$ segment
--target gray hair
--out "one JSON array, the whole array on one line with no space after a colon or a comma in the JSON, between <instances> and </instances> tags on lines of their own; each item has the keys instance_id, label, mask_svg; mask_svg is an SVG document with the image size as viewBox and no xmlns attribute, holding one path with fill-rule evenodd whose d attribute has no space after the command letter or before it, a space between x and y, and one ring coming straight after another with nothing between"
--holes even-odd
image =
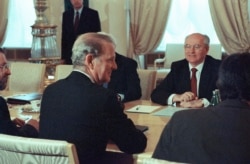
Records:
<instances>
[{"instance_id":1,"label":"gray hair","mask_svg":"<svg viewBox=\"0 0 250 164\"><path fill-rule=\"evenodd\" d=\"M203 36L204 40L204 44L208 45L208 47L210 43L210 39L208 35L199 33L193 33L185 37L185 42L187 39L188 38L193 35L198 35L196 34Z\"/></svg>"},{"instance_id":2,"label":"gray hair","mask_svg":"<svg viewBox=\"0 0 250 164\"><path fill-rule=\"evenodd\" d=\"M115 42L113 38L109 35L105 33L87 33L80 35L74 43L72 50L72 57L71 57L73 65L74 68L78 66L84 66L84 62L85 56L88 54L92 54L94 58L95 57L101 56L104 52L103 44L106 42L110 43L114 45L115 45Z\"/></svg>"}]
</instances>

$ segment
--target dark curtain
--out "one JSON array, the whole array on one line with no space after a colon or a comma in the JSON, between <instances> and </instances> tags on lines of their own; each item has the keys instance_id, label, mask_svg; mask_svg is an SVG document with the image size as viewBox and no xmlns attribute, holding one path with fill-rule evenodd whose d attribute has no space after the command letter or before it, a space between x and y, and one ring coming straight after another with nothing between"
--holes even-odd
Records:
<instances>
[{"instance_id":1,"label":"dark curtain","mask_svg":"<svg viewBox=\"0 0 250 164\"><path fill-rule=\"evenodd\" d=\"M65 11L66 10L73 8L72 7L70 0L64 0ZM84 6L88 7L89 5L89 0L84 0Z\"/></svg>"}]
</instances>

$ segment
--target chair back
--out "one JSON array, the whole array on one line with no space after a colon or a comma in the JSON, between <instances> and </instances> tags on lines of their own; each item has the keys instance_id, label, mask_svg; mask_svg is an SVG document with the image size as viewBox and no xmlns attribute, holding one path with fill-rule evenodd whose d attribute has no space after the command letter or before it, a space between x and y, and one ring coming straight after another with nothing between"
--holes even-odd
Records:
<instances>
[{"instance_id":1,"label":"chair back","mask_svg":"<svg viewBox=\"0 0 250 164\"><path fill-rule=\"evenodd\" d=\"M65 141L53 140L33 138L29 138L9 135L1 134L0 135L0 163L9 164L15 164L19 163L26 164L32 163L33 164L49 163L72 164L79 164L79 162L75 146L72 144Z\"/></svg>"},{"instance_id":2,"label":"chair back","mask_svg":"<svg viewBox=\"0 0 250 164\"><path fill-rule=\"evenodd\" d=\"M135 163L136 164L183 164L185 163L174 162L166 160L157 159L153 158L138 158Z\"/></svg>"},{"instance_id":3,"label":"chair back","mask_svg":"<svg viewBox=\"0 0 250 164\"><path fill-rule=\"evenodd\" d=\"M184 48L184 44L167 44L166 46L165 57L164 68L170 68L172 63L172 62L186 58L185 57ZM208 54L217 59L222 59L222 49L220 44L210 44Z\"/></svg>"},{"instance_id":4,"label":"chair back","mask_svg":"<svg viewBox=\"0 0 250 164\"><path fill-rule=\"evenodd\" d=\"M137 72L139 76L140 80L140 84L142 92L142 94L141 99L150 100L150 97L151 93L155 86L156 70L137 69Z\"/></svg>"},{"instance_id":5,"label":"chair back","mask_svg":"<svg viewBox=\"0 0 250 164\"><path fill-rule=\"evenodd\" d=\"M46 65L44 64L40 64L24 62L13 62L10 64L10 68L11 74L9 77L7 88L7 90L11 91L22 92L42 92L44 88L44 84L45 76Z\"/></svg>"},{"instance_id":6,"label":"chair back","mask_svg":"<svg viewBox=\"0 0 250 164\"><path fill-rule=\"evenodd\" d=\"M56 66L55 77L55 81L59 80L60 79L66 78L72 71L73 69L73 65L58 65Z\"/></svg>"}]
</instances>

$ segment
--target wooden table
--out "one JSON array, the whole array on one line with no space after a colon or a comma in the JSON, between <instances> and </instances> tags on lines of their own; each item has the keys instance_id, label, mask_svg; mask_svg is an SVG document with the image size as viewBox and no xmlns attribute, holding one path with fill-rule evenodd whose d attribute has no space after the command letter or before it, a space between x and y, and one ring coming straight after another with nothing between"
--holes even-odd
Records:
<instances>
[{"instance_id":1,"label":"wooden table","mask_svg":"<svg viewBox=\"0 0 250 164\"><path fill-rule=\"evenodd\" d=\"M137 125L145 125L149 127L149 130L146 131L145 134L146 135L148 140L147 142L147 146L144 152L139 154L135 154L136 158L146 158L151 157L152 154L157 144L162 131L165 126L168 122L170 118L170 117L163 116L165 117L155 116L151 114L137 113L133 113L125 112L132 121ZM134 106L139 105L143 105L158 106L160 105L150 102L152 101L146 100L135 100L137 101L133 101L125 103L125 110L126 110L133 107ZM119 151L119 150L115 144L108 144L107 149L107 150L112 151ZM162 107L157 110L159 110L166 106L162 106Z\"/></svg>"}]
</instances>

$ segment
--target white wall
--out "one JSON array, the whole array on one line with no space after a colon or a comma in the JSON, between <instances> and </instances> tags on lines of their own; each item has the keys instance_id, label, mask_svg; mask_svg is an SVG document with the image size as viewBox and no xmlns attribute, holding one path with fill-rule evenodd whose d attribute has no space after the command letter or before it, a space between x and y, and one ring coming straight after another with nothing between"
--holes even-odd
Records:
<instances>
[{"instance_id":1,"label":"white wall","mask_svg":"<svg viewBox=\"0 0 250 164\"><path fill-rule=\"evenodd\" d=\"M95 9L99 12L100 19L101 21L102 31L112 34L115 38L117 42L117 49L116 47L117 52L121 53L125 55L126 55L127 52L128 28L126 24L127 18L126 13L127 15L127 6L126 4L127 0L99 0L90 0L89 3L89 7Z\"/></svg>"}]
</instances>

